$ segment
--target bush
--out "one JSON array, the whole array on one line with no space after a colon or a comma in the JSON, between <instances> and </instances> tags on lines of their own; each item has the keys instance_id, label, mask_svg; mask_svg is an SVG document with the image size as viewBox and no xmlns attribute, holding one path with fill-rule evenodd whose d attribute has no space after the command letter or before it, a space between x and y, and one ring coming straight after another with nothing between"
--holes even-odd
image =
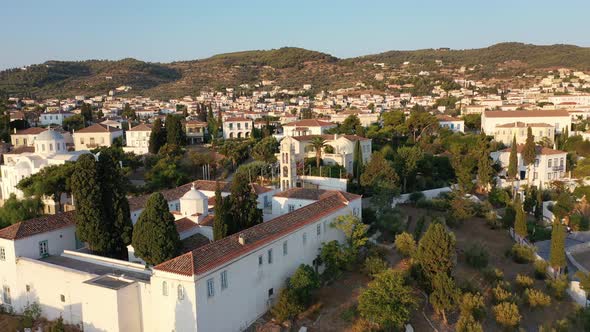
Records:
<instances>
[{"instance_id":1,"label":"bush","mask_svg":"<svg viewBox=\"0 0 590 332\"><path fill-rule=\"evenodd\" d=\"M357 305L353 305L343 310L340 316L342 320L349 323L353 322L358 315Z\"/></svg>"},{"instance_id":2,"label":"bush","mask_svg":"<svg viewBox=\"0 0 590 332\"><path fill-rule=\"evenodd\" d=\"M507 205L505 209L504 215L502 218L502 223L504 228L509 228L514 226L514 224L516 216L516 212L514 208L510 205Z\"/></svg>"},{"instance_id":3,"label":"bush","mask_svg":"<svg viewBox=\"0 0 590 332\"><path fill-rule=\"evenodd\" d=\"M516 244L512 247L511 251L511 255L514 261L515 262L520 264L533 262L535 259L535 250L527 245Z\"/></svg>"},{"instance_id":4,"label":"bush","mask_svg":"<svg viewBox=\"0 0 590 332\"><path fill-rule=\"evenodd\" d=\"M494 230L497 229L501 228L503 226L502 221L503 220L499 219L497 213L494 211L490 211L485 215L486 224L489 228Z\"/></svg>"},{"instance_id":5,"label":"bush","mask_svg":"<svg viewBox=\"0 0 590 332\"><path fill-rule=\"evenodd\" d=\"M415 240L419 240L423 232L426 221L426 217L425 216L421 216L418 220L415 227L414 232L414 238Z\"/></svg>"},{"instance_id":6,"label":"bush","mask_svg":"<svg viewBox=\"0 0 590 332\"><path fill-rule=\"evenodd\" d=\"M472 243L474 244L469 245L466 251L465 250L466 261L468 265L474 268L480 269L484 268L488 265L489 255L486 249L481 245L477 243Z\"/></svg>"},{"instance_id":7,"label":"bush","mask_svg":"<svg viewBox=\"0 0 590 332\"><path fill-rule=\"evenodd\" d=\"M50 332L65 332L65 327L63 322L63 318L61 316L51 325L50 330Z\"/></svg>"},{"instance_id":8,"label":"bush","mask_svg":"<svg viewBox=\"0 0 590 332\"><path fill-rule=\"evenodd\" d=\"M544 260L539 259L534 262L534 270L535 268L534 274L535 278L541 280L545 279L547 276L547 269L549 265L549 263Z\"/></svg>"},{"instance_id":9,"label":"bush","mask_svg":"<svg viewBox=\"0 0 590 332\"><path fill-rule=\"evenodd\" d=\"M482 326L481 325L473 316L461 314L456 324L455 329L456 332L482 332L484 331Z\"/></svg>"},{"instance_id":10,"label":"bush","mask_svg":"<svg viewBox=\"0 0 590 332\"><path fill-rule=\"evenodd\" d=\"M34 303L29 304L24 308L23 315L24 316L28 318L33 322L39 319L41 316L42 311L39 304L36 302L32 302Z\"/></svg>"},{"instance_id":11,"label":"bush","mask_svg":"<svg viewBox=\"0 0 590 332\"><path fill-rule=\"evenodd\" d=\"M505 284L504 286L500 283L499 283L492 289L492 293L494 297L495 302L497 303L508 302L512 302L512 293L505 288Z\"/></svg>"},{"instance_id":12,"label":"bush","mask_svg":"<svg viewBox=\"0 0 590 332\"><path fill-rule=\"evenodd\" d=\"M284 288L286 289L282 289L279 295L277 303L271 308L271 313L276 320L280 323L284 322L284 321L293 319L295 317L300 313L304 311L305 307L300 304L294 291L291 289Z\"/></svg>"},{"instance_id":13,"label":"bush","mask_svg":"<svg viewBox=\"0 0 590 332\"><path fill-rule=\"evenodd\" d=\"M395 236L395 246L398 251L402 256L407 257L411 257L414 253L416 249L416 243L413 236L406 232L401 233Z\"/></svg>"},{"instance_id":14,"label":"bush","mask_svg":"<svg viewBox=\"0 0 590 332\"><path fill-rule=\"evenodd\" d=\"M545 294L541 291L534 289L529 288L525 290L525 297L527 302L530 306L534 308L537 307L544 307L549 306L551 301L549 296Z\"/></svg>"},{"instance_id":15,"label":"bush","mask_svg":"<svg viewBox=\"0 0 590 332\"><path fill-rule=\"evenodd\" d=\"M518 286L522 289L525 289L529 288L533 285L534 281L533 279L525 275L517 274L515 281Z\"/></svg>"},{"instance_id":16,"label":"bush","mask_svg":"<svg viewBox=\"0 0 590 332\"><path fill-rule=\"evenodd\" d=\"M517 304L507 302L503 302L493 307L493 310L495 317L496 322L506 328L513 328L519 325L521 318Z\"/></svg>"},{"instance_id":17,"label":"bush","mask_svg":"<svg viewBox=\"0 0 590 332\"><path fill-rule=\"evenodd\" d=\"M420 200L425 199L425 195L421 192L414 192L409 195L409 201L413 203L417 203Z\"/></svg>"},{"instance_id":18,"label":"bush","mask_svg":"<svg viewBox=\"0 0 590 332\"><path fill-rule=\"evenodd\" d=\"M494 187L490 192L488 196L489 201L493 206L498 208L505 207L508 202L510 202L510 196L509 192L504 189L496 187Z\"/></svg>"},{"instance_id":19,"label":"bush","mask_svg":"<svg viewBox=\"0 0 590 332\"><path fill-rule=\"evenodd\" d=\"M559 300L563 299L565 297L566 291L569 285L569 282L566 275L562 275L554 279L552 279L546 280L546 285L550 292L553 297Z\"/></svg>"},{"instance_id":20,"label":"bush","mask_svg":"<svg viewBox=\"0 0 590 332\"><path fill-rule=\"evenodd\" d=\"M464 293L461 299L459 306L461 315L466 315L471 316L480 321L485 315L485 305L483 296L478 293L477 294L473 293Z\"/></svg>"},{"instance_id":21,"label":"bush","mask_svg":"<svg viewBox=\"0 0 590 332\"><path fill-rule=\"evenodd\" d=\"M487 282L492 284L498 282L502 281L504 277L504 275L502 271L496 268L487 268L483 270L483 274L484 278Z\"/></svg>"},{"instance_id":22,"label":"bush","mask_svg":"<svg viewBox=\"0 0 590 332\"><path fill-rule=\"evenodd\" d=\"M368 275L372 277L384 271L389 267L386 261L379 257L374 256L370 256L365 260L364 267L364 272Z\"/></svg>"}]
</instances>

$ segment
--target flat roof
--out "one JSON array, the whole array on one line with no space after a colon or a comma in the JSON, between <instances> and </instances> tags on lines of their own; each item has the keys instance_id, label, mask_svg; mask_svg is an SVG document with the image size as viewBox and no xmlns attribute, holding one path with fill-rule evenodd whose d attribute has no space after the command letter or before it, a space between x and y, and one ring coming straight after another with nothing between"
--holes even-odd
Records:
<instances>
[{"instance_id":1,"label":"flat roof","mask_svg":"<svg viewBox=\"0 0 590 332\"><path fill-rule=\"evenodd\" d=\"M124 276L128 278L149 283L150 282L151 274L138 272L119 268L106 266L62 256L48 256L48 257L41 259L41 261L52 264L76 270L101 276L105 275Z\"/></svg>"},{"instance_id":2,"label":"flat roof","mask_svg":"<svg viewBox=\"0 0 590 332\"><path fill-rule=\"evenodd\" d=\"M85 283L95 285L102 287L116 290L124 287L128 285L133 283L135 281L123 279L113 275L104 275L84 282Z\"/></svg>"}]
</instances>

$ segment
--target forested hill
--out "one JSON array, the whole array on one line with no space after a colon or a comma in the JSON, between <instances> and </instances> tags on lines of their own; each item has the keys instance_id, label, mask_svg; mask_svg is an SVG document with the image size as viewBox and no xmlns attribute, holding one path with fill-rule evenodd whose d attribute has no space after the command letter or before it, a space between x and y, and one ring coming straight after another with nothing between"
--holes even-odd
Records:
<instances>
[{"instance_id":1,"label":"forested hill","mask_svg":"<svg viewBox=\"0 0 590 332\"><path fill-rule=\"evenodd\" d=\"M415 70L422 66L426 69L435 68L434 60L442 60L445 67L471 66L478 65L486 70L474 71L474 75L489 77L500 71L504 74L560 67L584 70L590 69L590 49L571 45L540 46L518 43L502 43L485 48L464 50L433 49L409 51L391 51L378 54L346 59L339 59L328 54L299 48L287 47L281 49L239 52L216 55L206 59L165 63L150 63L134 59L71 61L51 61L21 69L0 70L0 91L12 95L34 95L40 97L69 97L76 94L89 95L102 94L118 86L127 85L132 87L131 93L135 95L150 95L156 97L175 97L198 94L203 88L218 89L225 87L236 87L241 84L256 84L263 80L272 80L284 88L299 88L308 83L319 89L349 87L359 82L372 83L375 74L400 67L403 62L410 61ZM373 66L374 63L386 63L390 69Z\"/></svg>"}]
</instances>

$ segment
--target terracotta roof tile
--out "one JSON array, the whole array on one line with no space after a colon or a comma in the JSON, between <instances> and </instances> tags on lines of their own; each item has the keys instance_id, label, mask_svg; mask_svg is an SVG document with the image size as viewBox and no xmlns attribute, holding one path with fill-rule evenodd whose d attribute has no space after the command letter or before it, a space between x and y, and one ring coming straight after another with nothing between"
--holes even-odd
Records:
<instances>
[{"instance_id":1,"label":"terracotta roof tile","mask_svg":"<svg viewBox=\"0 0 590 332\"><path fill-rule=\"evenodd\" d=\"M282 125L285 126L306 127L315 127L322 126L320 127L331 126L335 126L337 125L331 122L323 121L322 121L315 119L304 119L302 120L293 122Z\"/></svg>"},{"instance_id":2,"label":"terracotta roof tile","mask_svg":"<svg viewBox=\"0 0 590 332\"><path fill-rule=\"evenodd\" d=\"M73 225L75 225L75 211L71 211L52 215L48 215L24 221L19 222L10 226L0 229L0 238L11 240L17 240L23 238L29 237L34 235L48 232Z\"/></svg>"},{"instance_id":3,"label":"terracotta roof tile","mask_svg":"<svg viewBox=\"0 0 590 332\"><path fill-rule=\"evenodd\" d=\"M518 110L516 111L485 111L484 113L485 117L493 118L512 117L516 118L529 117L569 117L569 114L567 110Z\"/></svg>"},{"instance_id":4,"label":"terracotta roof tile","mask_svg":"<svg viewBox=\"0 0 590 332\"><path fill-rule=\"evenodd\" d=\"M95 124L88 127L86 127L76 131L75 133L98 133L115 132L122 131L122 129L117 128L101 124Z\"/></svg>"}]
</instances>

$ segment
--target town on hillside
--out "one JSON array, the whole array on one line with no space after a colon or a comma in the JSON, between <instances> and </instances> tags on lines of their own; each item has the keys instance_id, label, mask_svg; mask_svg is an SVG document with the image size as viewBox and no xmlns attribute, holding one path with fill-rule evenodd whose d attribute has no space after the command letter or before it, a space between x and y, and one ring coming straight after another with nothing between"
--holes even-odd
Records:
<instances>
[{"instance_id":1,"label":"town on hillside","mask_svg":"<svg viewBox=\"0 0 590 332\"><path fill-rule=\"evenodd\" d=\"M284 89L272 80L240 84L169 99L134 94L134 86L121 86L98 95L74 95L58 98L3 94L0 103L0 331L398 331L589 331L590 322L590 183L590 72L564 68L548 69L542 74L472 80L461 74L478 69L467 65L449 71L442 60L433 61L429 70L414 71L410 59L396 69L397 77L376 74L373 87L363 83L328 91L307 83L296 89ZM387 65L374 62L373 67L384 69Z\"/></svg>"}]
</instances>

